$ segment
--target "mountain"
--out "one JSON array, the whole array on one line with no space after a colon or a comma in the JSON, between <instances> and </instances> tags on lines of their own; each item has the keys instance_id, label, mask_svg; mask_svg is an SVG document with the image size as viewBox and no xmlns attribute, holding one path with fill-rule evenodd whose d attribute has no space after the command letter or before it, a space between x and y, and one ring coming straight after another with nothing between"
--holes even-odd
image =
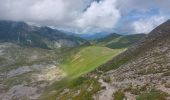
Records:
<instances>
[{"instance_id":1,"label":"mountain","mask_svg":"<svg viewBox=\"0 0 170 100\"><path fill-rule=\"evenodd\" d=\"M2 25L1 24L0 49L0 99L5 100L16 100L20 99L37 100L109 100L121 100L125 99L134 100L169 100L169 92L170 82L169 78L170 64L170 25L170 20L159 26L147 35L143 34L129 35L121 35L114 33L102 38L95 40L89 42L83 39L68 35L62 32L46 27L37 27L29 25L23 22L1 21ZM45 49L48 48L59 48L54 46L53 42L62 43L57 41L64 38L64 41L71 41L77 43L76 45L72 46L71 44L67 43L60 48L63 48L74 47L63 52L63 49L59 50L53 49ZM29 43L27 39L32 39Z\"/></svg>"},{"instance_id":2,"label":"mountain","mask_svg":"<svg viewBox=\"0 0 170 100\"><path fill-rule=\"evenodd\" d=\"M120 49L115 50L105 47L95 46L91 45L88 41L77 37L68 35L62 32L52 29L48 27L38 27L29 25L23 22L5 21L0 21L0 91L0 99L5 100L11 100L15 99L16 100L24 98L24 99L33 100L46 96L46 89L50 90L54 86L56 90L56 87L60 87L57 91L70 84L76 83L78 78L92 71L101 64L106 63L110 59L118 54L124 50ZM61 44L61 50L57 50L52 48L60 48L55 46ZM74 47L74 48L63 50L62 48L67 48ZM51 96L51 94L48 94L47 97ZM48 92L51 93L51 91Z\"/></svg>"},{"instance_id":3,"label":"mountain","mask_svg":"<svg viewBox=\"0 0 170 100\"><path fill-rule=\"evenodd\" d=\"M39 47L44 48L55 48L70 47L74 47L82 44L86 41L85 40L78 37L72 36L73 35L68 35L64 33L54 29L52 29L48 27L38 27L29 25L23 22L7 21L6 21L2 20L4 21L0 21L0 42L10 42L25 46Z\"/></svg>"},{"instance_id":4,"label":"mountain","mask_svg":"<svg viewBox=\"0 0 170 100\"><path fill-rule=\"evenodd\" d=\"M150 33L132 45L124 52L123 52L104 64L100 66L94 71L87 74L81 76L75 79L70 80L67 78L50 86L46 93L43 96L46 98L42 100L48 99L53 100L59 99L60 100L65 100L69 99L74 100L128 100L169 100L170 96L170 65L170 21L168 21L163 24L159 26ZM86 63L82 61L89 59L90 58L84 59L81 53L76 53L77 56L74 55L73 58L74 61L69 60L71 64L78 65L77 68L84 69L77 64ZM89 55L93 55L97 58L100 58L102 52L96 55L93 52ZM116 38L120 36L115 34L114 34ZM86 53L91 51L92 50L87 50ZM79 73L77 69L75 74ZM106 51L102 49L103 53ZM94 64L94 62L91 63Z\"/></svg>"},{"instance_id":5,"label":"mountain","mask_svg":"<svg viewBox=\"0 0 170 100\"><path fill-rule=\"evenodd\" d=\"M169 79L170 73L170 24L170 20L168 20L168 21L162 24L149 33L148 35L123 53L114 58L107 63L101 66L98 70L104 71L108 71L100 78L103 80L105 80L105 84L109 84L108 85L112 90L114 96L110 95L105 95L104 99L111 97L115 99L118 95L122 98L127 98L131 100L169 100L170 96L170 77ZM106 93L110 91L111 90L106 88L100 95L104 95L104 93ZM100 96L99 98L104 98Z\"/></svg>"},{"instance_id":6,"label":"mountain","mask_svg":"<svg viewBox=\"0 0 170 100\"><path fill-rule=\"evenodd\" d=\"M107 36L108 35L110 34L108 33L100 32L102 33L89 34L80 34L76 35L84 39L89 40L94 40L102 38Z\"/></svg>"},{"instance_id":7,"label":"mountain","mask_svg":"<svg viewBox=\"0 0 170 100\"><path fill-rule=\"evenodd\" d=\"M120 48L118 49L122 48L126 48L130 46L138 41L142 38L145 37L145 34L138 34L126 35L122 35L114 33L111 34L107 36L96 40L95 41L95 42L97 45L104 46L114 49Z\"/></svg>"},{"instance_id":8,"label":"mountain","mask_svg":"<svg viewBox=\"0 0 170 100\"><path fill-rule=\"evenodd\" d=\"M97 72L93 71L96 69L98 69L99 66L104 64L108 62L111 59L126 50L126 47L128 47L131 45L125 46L124 46L121 48L115 47L115 49L110 49L112 48L105 47L105 45L98 44L98 43L107 41L105 42L107 43L108 41L106 40L113 41L120 37L124 37L123 35L115 34L111 34L107 39L103 38L99 41L95 43L92 42L90 45L87 45L80 48L77 48L70 52L65 54L63 63L62 61L61 64L61 68L66 72L68 76L62 80L50 86L49 87L49 88L43 96L43 100L49 99L54 100L56 99L61 100L65 100L69 99L74 100L93 100L95 95L94 94L98 93L98 91L102 90L103 87L99 80L101 75L97 73L104 73L104 71L102 70L97 70ZM139 35L138 40L136 39L136 41L139 41L139 39L141 39L143 35L143 33L141 37L139 33ZM129 35L128 38L131 39L130 37L132 36L132 39L136 36L134 35ZM52 93L52 91L57 91L54 93ZM105 67L103 67L101 68L105 69ZM105 100L110 100L111 99L107 99ZM104 100L105 99L102 99L100 100Z\"/></svg>"}]
</instances>

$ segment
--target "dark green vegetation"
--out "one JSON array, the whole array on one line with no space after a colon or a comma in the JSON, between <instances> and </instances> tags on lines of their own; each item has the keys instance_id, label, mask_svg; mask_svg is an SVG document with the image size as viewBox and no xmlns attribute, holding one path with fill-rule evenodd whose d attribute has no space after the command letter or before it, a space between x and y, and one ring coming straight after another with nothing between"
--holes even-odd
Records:
<instances>
[{"instance_id":1,"label":"dark green vegetation","mask_svg":"<svg viewBox=\"0 0 170 100\"><path fill-rule=\"evenodd\" d=\"M136 99L139 100L168 100L166 98L167 94L159 91L152 91L154 92L143 93L139 95Z\"/></svg>"},{"instance_id":2,"label":"dark green vegetation","mask_svg":"<svg viewBox=\"0 0 170 100\"><path fill-rule=\"evenodd\" d=\"M114 33L112 34L110 34L110 35L100 39L96 40L95 42L97 45L104 46L114 49L126 48L130 46L135 43L142 38L145 37L145 34L141 34L127 35L121 35Z\"/></svg>"},{"instance_id":3,"label":"dark green vegetation","mask_svg":"<svg viewBox=\"0 0 170 100\"><path fill-rule=\"evenodd\" d=\"M113 94L114 100L124 100L125 96L124 92L120 90L117 91Z\"/></svg>"}]
</instances>

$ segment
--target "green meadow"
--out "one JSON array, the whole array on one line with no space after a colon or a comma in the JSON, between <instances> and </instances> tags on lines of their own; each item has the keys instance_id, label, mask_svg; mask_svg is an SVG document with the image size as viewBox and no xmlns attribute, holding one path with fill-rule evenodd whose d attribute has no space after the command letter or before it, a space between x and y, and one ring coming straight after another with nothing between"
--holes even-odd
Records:
<instances>
[{"instance_id":1,"label":"green meadow","mask_svg":"<svg viewBox=\"0 0 170 100\"><path fill-rule=\"evenodd\" d=\"M87 47L83 47L78 50L77 51L77 52L72 53L68 56L66 56L66 57L63 62L62 61L61 67L68 75L68 76L72 78L76 78L84 74L94 70L96 68L102 64L103 64L112 58L120 53L126 49L112 49L105 47L93 46L89 46Z\"/></svg>"},{"instance_id":2,"label":"green meadow","mask_svg":"<svg viewBox=\"0 0 170 100\"><path fill-rule=\"evenodd\" d=\"M54 100L57 98L60 100L68 100L71 96L72 95L79 90L80 90L80 94L72 98L74 100L84 100L85 96L87 100L93 100L92 97L92 95L101 89L100 82L99 84L98 79L93 78L89 78L83 77L81 76L83 75L94 70L102 64L106 63L107 61L111 59L115 56L119 54L125 50L126 49L111 49L107 47L95 46L87 46L83 47L77 48L69 52L66 52L63 56L62 54L63 60L60 65L61 69L68 75L65 78L60 81L53 84L52 86L48 87L48 89L44 95L43 93L44 99L42 100L46 100L48 97L48 100ZM62 94L62 91L65 89L70 89L70 91L71 92ZM89 91L87 91L87 87L88 87L90 86L93 88ZM50 90L51 91L55 91L55 92L51 94Z\"/></svg>"}]
</instances>

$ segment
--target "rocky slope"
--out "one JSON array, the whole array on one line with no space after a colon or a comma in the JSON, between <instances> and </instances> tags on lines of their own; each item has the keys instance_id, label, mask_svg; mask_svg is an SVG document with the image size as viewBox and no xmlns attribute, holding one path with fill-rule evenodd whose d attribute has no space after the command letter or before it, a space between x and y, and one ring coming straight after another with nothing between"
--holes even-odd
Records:
<instances>
[{"instance_id":1,"label":"rocky slope","mask_svg":"<svg viewBox=\"0 0 170 100\"><path fill-rule=\"evenodd\" d=\"M22 47L18 45L11 43L0 43L0 100L34 100L39 98L42 93L43 93L46 86L48 86L54 82L61 80L65 75L65 74L58 66L58 64L60 60L57 53L51 50L44 49L38 48L26 47Z\"/></svg>"},{"instance_id":2,"label":"rocky slope","mask_svg":"<svg viewBox=\"0 0 170 100\"><path fill-rule=\"evenodd\" d=\"M110 86L114 89L114 91L118 91L119 89L119 95L121 90L122 93L123 91L123 98L126 98L130 100L144 100L143 97L145 100L149 100L151 99L145 99L152 95L152 98L156 97L157 100L165 100L165 99L169 100L170 92L170 44L170 20L166 22L159 26L155 29L143 39L135 45L130 48L126 51L110 61L106 64L102 66L101 66L100 70L103 70L105 66L108 70L113 68L115 67L118 69L112 70L101 75L101 79L103 79ZM103 97L108 100L111 96L113 100L117 96L113 92L113 95L107 95ZM105 93L110 90L106 88L107 89L105 89L101 91L105 91L101 93Z\"/></svg>"}]
</instances>

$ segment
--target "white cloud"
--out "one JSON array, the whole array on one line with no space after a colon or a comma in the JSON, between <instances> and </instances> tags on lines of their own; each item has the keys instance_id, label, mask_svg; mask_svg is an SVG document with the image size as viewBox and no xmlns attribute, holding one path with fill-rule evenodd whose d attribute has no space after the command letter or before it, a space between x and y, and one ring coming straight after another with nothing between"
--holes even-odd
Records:
<instances>
[{"instance_id":1,"label":"white cloud","mask_svg":"<svg viewBox=\"0 0 170 100\"><path fill-rule=\"evenodd\" d=\"M162 23L167 19L163 16L152 16L152 17L144 19L140 19L136 21L133 23L132 22L132 26L133 26L136 33L148 33Z\"/></svg>"},{"instance_id":2,"label":"white cloud","mask_svg":"<svg viewBox=\"0 0 170 100\"><path fill-rule=\"evenodd\" d=\"M15 20L28 21L26 22L34 23L42 25L48 25L62 28L66 28L78 31L79 32L87 32L94 31L94 32L106 30L113 28L119 19L120 17L120 13L118 9L116 9L116 0L103 0L99 2L92 0L1 0L0 3L0 15L1 13L0 19ZM82 11L89 5L90 5L87 9L86 11Z\"/></svg>"},{"instance_id":3,"label":"white cloud","mask_svg":"<svg viewBox=\"0 0 170 100\"><path fill-rule=\"evenodd\" d=\"M87 2L88 1L90 2L92 0L83 1L81 0L0 0L0 15L1 13L0 19L19 20L32 22L45 25L63 26L67 25L75 19L82 11L87 5L86 1Z\"/></svg>"},{"instance_id":4,"label":"white cloud","mask_svg":"<svg viewBox=\"0 0 170 100\"><path fill-rule=\"evenodd\" d=\"M62 20L63 16L64 18L66 7L68 6L61 0L42 0L44 1L40 1L34 4L30 7L29 11L33 18L35 17L37 19L41 21L46 20L53 19L58 20Z\"/></svg>"},{"instance_id":5,"label":"white cloud","mask_svg":"<svg viewBox=\"0 0 170 100\"><path fill-rule=\"evenodd\" d=\"M169 14L170 10L170 0L163 1L159 0L150 0L152 1L144 0L0 0L0 20L4 19L9 20L24 21L32 23L34 23L37 25L44 25L53 26L62 29L71 31L84 33L106 31L112 31L122 18L125 18L128 13L134 10L142 11L144 12L149 10L152 8L156 8L160 11L162 15L166 15L165 13ZM134 29L139 31L138 27L136 26L144 27L144 25L140 25L142 21L146 22L143 18L141 22L139 19L138 25L133 25L137 28ZM148 23L146 28L141 29L141 30L145 29L145 32L152 28L147 28L149 27L154 27L153 23L152 24ZM128 22L128 25L125 22L126 26L132 25L131 24L132 22ZM127 28L123 28L125 33ZM125 26L119 26L120 28ZM156 21L152 21L150 22L155 22ZM83 10L86 9L85 11Z\"/></svg>"},{"instance_id":6,"label":"white cloud","mask_svg":"<svg viewBox=\"0 0 170 100\"><path fill-rule=\"evenodd\" d=\"M116 0L106 0L98 2L94 1L88 9L84 12L80 18L76 20L76 25L81 28L87 31L89 30L93 30L97 28L98 29L110 29L114 28L115 25L120 18L121 16L119 11L116 7Z\"/></svg>"}]
</instances>

